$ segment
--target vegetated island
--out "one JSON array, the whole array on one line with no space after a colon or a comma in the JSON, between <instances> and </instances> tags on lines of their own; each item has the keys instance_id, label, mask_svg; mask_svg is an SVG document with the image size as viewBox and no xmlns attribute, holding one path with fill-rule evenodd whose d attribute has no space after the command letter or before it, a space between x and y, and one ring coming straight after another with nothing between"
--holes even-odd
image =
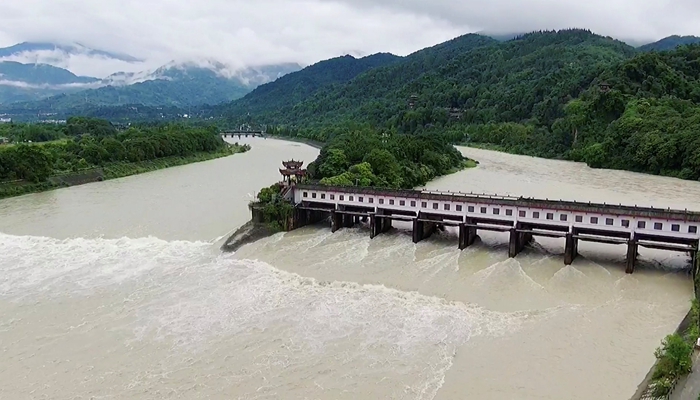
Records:
<instances>
[{"instance_id":1,"label":"vegetated island","mask_svg":"<svg viewBox=\"0 0 700 400\"><path fill-rule=\"evenodd\" d=\"M229 144L223 140L214 126L201 127L178 124L161 124L136 126L120 131L108 121L90 118L72 117L64 124L0 124L0 137L4 144L0 144L0 198L8 197L57 188L122 177L231 155L249 150L249 145Z\"/></svg>"},{"instance_id":2,"label":"vegetated island","mask_svg":"<svg viewBox=\"0 0 700 400\"><path fill-rule=\"evenodd\" d=\"M477 166L477 162L466 158L448 141L443 136L428 134L412 135L396 134L365 128L336 127L323 129L293 130L281 128L274 128L270 131L274 136L302 141L307 140L324 143L319 155L307 168L307 179L320 184L331 185L376 187L396 189L408 189L422 186L434 178ZM244 245L289 228L289 222L294 206L280 195L282 187L279 183L260 190L255 200L249 206L261 211L263 218L262 222L255 223L251 221L240 228L228 239L221 248L226 251L234 251Z\"/></svg>"}]
</instances>

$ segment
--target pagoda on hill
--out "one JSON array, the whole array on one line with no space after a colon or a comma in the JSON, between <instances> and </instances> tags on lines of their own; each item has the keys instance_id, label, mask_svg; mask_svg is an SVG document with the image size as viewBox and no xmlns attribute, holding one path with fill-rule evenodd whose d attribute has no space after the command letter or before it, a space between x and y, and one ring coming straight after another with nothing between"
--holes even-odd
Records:
<instances>
[{"instance_id":1,"label":"pagoda on hill","mask_svg":"<svg viewBox=\"0 0 700 400\"><path fill-rule=\"evenodd\" d=\"M306 177L307 171L306 169L302 169L303 161L297 161L293 160L282 162L284 169L280 168L279 170L283 177L283 184L287 184L290 185L297 182L301 182L302 179Z\"/></svg>"}]
</instances>

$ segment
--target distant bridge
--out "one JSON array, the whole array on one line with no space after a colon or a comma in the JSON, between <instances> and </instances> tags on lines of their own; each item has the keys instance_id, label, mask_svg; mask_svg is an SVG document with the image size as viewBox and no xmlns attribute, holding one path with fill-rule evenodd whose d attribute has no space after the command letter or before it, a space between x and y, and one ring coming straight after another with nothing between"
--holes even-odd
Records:
<instances>
[{"instance_id":1,"label":"distant bridge","mask_svg":"<svg viewBox=\"0 0 700 400\"><path fill-rule=\"evenodd\" d=\"M236 129L224 130L219 133L223 137L231 137L238 136L239 140L242 137L261 137L266 138L266 127L264 126L260 128L253 128L248 125L243 125Z\"/></svg>"},{"instance_id":2,"label":"distant bridge","mask_svg":"<svg viewBox=\"0 0 700 400\"><path fill-rule=\"evenodd\" d=\"M430 236L436 229L451 226L459 228L459 249L465 249L474 243L478 230L483 230L509 233L509 257L516 257L535 236L566 239L564 263L570 266L578 254L578 241L585 241L612 244L622 244L627 246L626 273L633 273L639 247L685 252L691 255L693 266L693 277L697 274L700 263L697 256L700 243L700 212L643 207L535 199L527 198L413 190L395 190L361 187L340 187L306 184L297 184L285 189L282 194L296 206L291 229L329 219L332 231L352 226L362 220L369 221L371 239L392 228L392 221L405 221L413 224L413 241L416 243Z\"/></svg>"}]
</instances>

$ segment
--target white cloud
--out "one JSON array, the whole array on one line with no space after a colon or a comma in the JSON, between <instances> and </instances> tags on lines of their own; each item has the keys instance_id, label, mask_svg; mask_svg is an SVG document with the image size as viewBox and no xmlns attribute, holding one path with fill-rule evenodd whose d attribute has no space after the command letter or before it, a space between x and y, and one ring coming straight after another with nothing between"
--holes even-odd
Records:
<instances>
[{"instance_id":1,"label":"white cloud","mask_svg":"<svg viewBox=\"0 0 700 400\"><path fill-rule=\"evenodd\" d=\"M13 61L23 63L37 63L48 64L69 70L75 74L81 76L89 76L102 78L117 71L132 72L140 71L154 65L148 62L126 62L117 59L83 53L69 53L59 50L38 50L40 51L23 52L7 57L0 57L0 61Z\"/></svg>"},{"instance_id":2,"label":"white cloud","mask_svg":"<svg viewBox=\"0 0 700 400\"><path fill-rule=\"evenodd\" d=\"M96 82L94 83L74 83L53 85L51 84L33 84L25 82L0 79L0 86L6 86L27 89L41 89L45 90L48 89L52 90L71 89L88 89L97 88L101 86L101 84Z\"/></svg>"},{"instance_id":3,"label":"white cloud","mask_svg":"<svg viewBox=\"0 0 700 400\"><path fill-rule=\"evenodd\" d=\"M147 60L146 67L153 68L172 60L183 61L214 59L225 63L235 70L245 66L287 62L296 62L304 65L343 54L363 55L378 52L390 52L401 55L444 41L464 33L477 31L508 32L575 27L589 28L598 33L626 39L653 40L672 34L700 34L700 8L695 0L658 1L644 0L471 0L464 1L440 0L116 0L2 0L2 23L0 27L0 46L23 41L80 42L90 47L129 54ZM75 73L102 77L117 70L136 71L129 65L110 64L93 57L75 57L64 62Z\"/></svg>"}]
</instances>

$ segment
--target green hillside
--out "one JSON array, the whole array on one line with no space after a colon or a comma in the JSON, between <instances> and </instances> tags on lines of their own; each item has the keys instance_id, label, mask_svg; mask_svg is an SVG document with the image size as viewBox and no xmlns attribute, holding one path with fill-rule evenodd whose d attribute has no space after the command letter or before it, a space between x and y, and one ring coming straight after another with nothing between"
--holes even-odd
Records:
<instances>
[{"instance_id":1,"label":"green hillside","mask_svg":"<svg viewBox=\"0 0 700 400\"><path fill-rule=\"evenodd\" d=\"M31 101L47 97L64 92L75 92L85 88L87 84L98 82L96 78L77 76L68 70L44 64L26 64L3 60L0 64L0 104L22 101Z\"/></svg>"},{"instance_id":2,"label":"green hillside","mask_svg":"<svg viewBox=\"0 0 700 400\"><path fill-rule=\"evenodd\" d=\"M335 122L344 120L361 121L411 132L430 124L444 125L449 121L450 108L465 123L476 123L536 120L538 124L550 123L563 114L563 105L589 86L593 79L609 65L629 58L635 54L635 49L621 42L582 30L568 30L557 32L540 32L528 34L504 43L479 35L466 35L446 43L420 51L387 66L377 68L360 75L348 83L321 90L310 98L286 107L271 108L267 107L250 108L246 110L259 119L272 122L302 125ZM257 93L253 91L243 99L231 104L226 115L233 119L244 114L239 106L242 102L254 103ZM417 96L413 110L409 109L409 100L412 95Z\"/></svg>"},{"instance_id":3,"label":"green hillside","mask_svg":"<svg viewBox=\"0 0 700 400\"><path fill-rule=\"evenodd\" d=\"M401 58L391 54L381 53L358 59L348 55L319 62L304 69L284 76L275 81L260 86L243 98L220 108L218 112L227 116L242 117L249 113L257 115L275 113L279 110L291 110L295 104L308 99L321 90L342 85L359 75L372 69L392 64Z\"/></svg>"}]
</instances>

